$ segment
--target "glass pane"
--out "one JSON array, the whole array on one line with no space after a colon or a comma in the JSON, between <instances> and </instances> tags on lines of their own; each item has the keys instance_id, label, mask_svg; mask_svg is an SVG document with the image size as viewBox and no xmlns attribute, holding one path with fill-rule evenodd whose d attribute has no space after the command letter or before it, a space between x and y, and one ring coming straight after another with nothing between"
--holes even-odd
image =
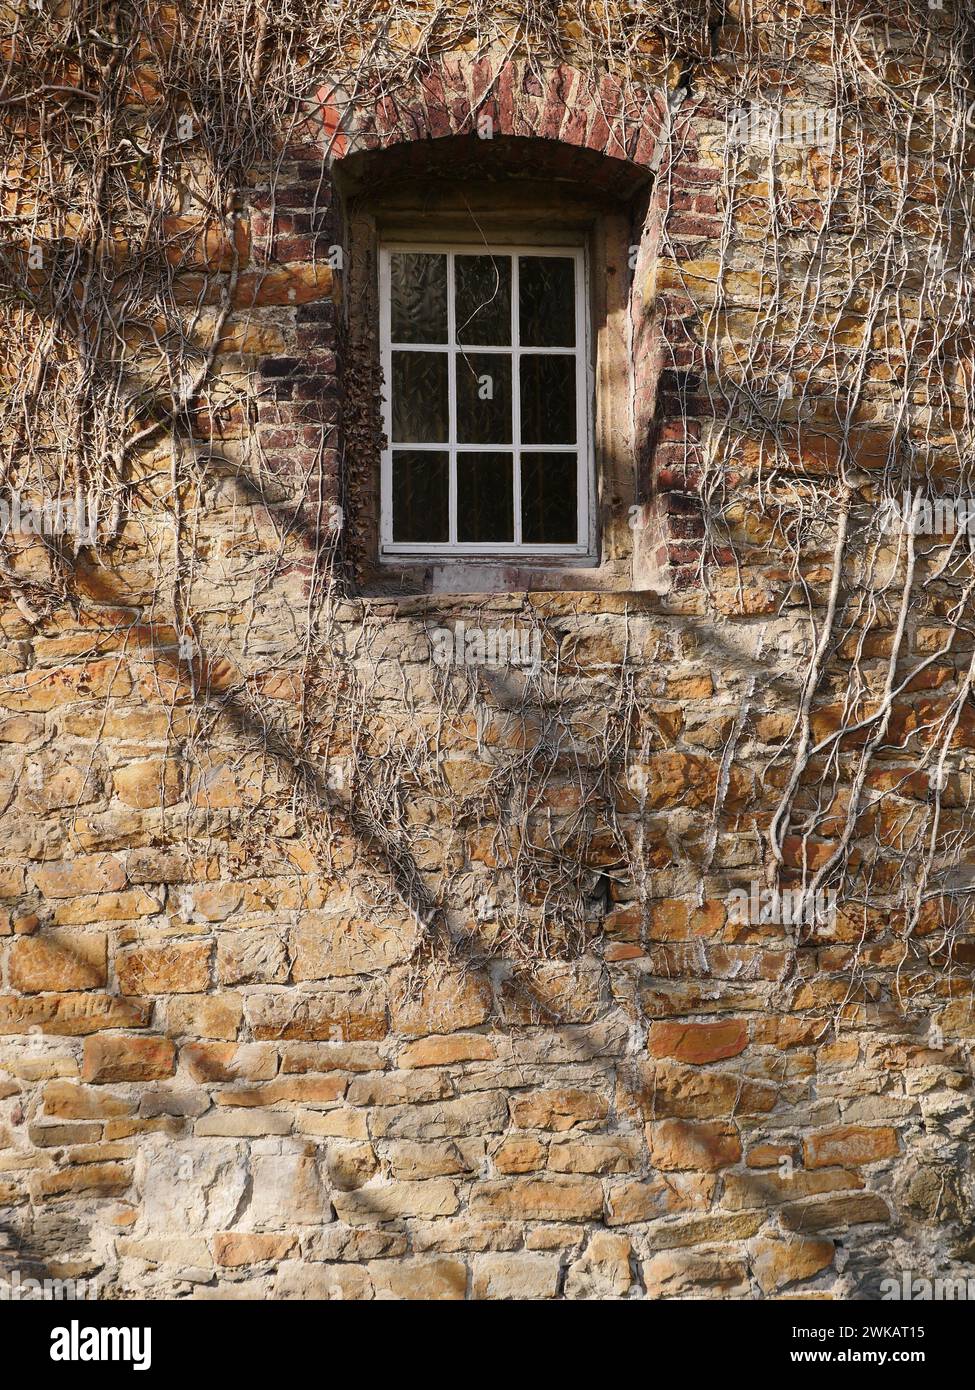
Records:
<instances>
[{"instance_id":1,"label":"glass pane","mask_svg":"<svg viewBox=\"0 0 975 1390\"><path fill-rule=\"evenodd\" d=\"M483 451L457 454L458 518L458 540L468 542L512 542L514 538L513 521L512 454Z\"/></svg>"},{"instance_id":2,"label":"glass pane","mask_svg":"<svg viewBox=\"0 0 975 1390\"><path fill-rule=\"evenodd\" d=\"M394 450L392 467L393 477L393 540L403 542L447 542L449 538L449 456L448 452Z\"/></svg>"},{"instance_id":3,"label":"glass pane","mask_svg":"<svg viewBox=\"0 0 975 1390\"><path fill-rule=\"evenodd\" d=\"M522 356L520 363L521 437L523 443L550 444L576 444L576 362L574 356L529 354Z\"/></svg>"},{"instance_id":4,"label":"glass pane","mask_svg":"<svg viewBox=\"0 0 975 1390\"><path fill-rule=\"evenodd\" d=\"M511 359L507 354L458 353L456 361L458 443L508 444L512 442Z\"/></svg>"},{"instance_id":5,"label":"glass pane","mask_svg":"<svg viewBox=\"0 0 975 1390\"><path fill-rule=\"evenodd\" d=\"M505 346L511 343L511 258L503 257L458 255L455 259L455 277L456 291L455 308L457 341L463 344Z\"/></svg>"},{"instance_id":6,"label":"glass pane","mask_svg":"<svg viewBox=\"0 0 975 1390\"><path fill-rule=\"evenodd\" d=\"M575 347L574 277L575 262L567 257L519 257L519 303L520 341L522 346Z\"/></svg>"},{"instance_id":7,"label":"glass pane","mask_svg":"<svg viewBox=\"0 0 975 1390\"><path fill-rule=\"evenodd\" d=\"M578 538L577 493L577 456L573 453L540 453L526 452L521 455L522 540L530 544L575 544Z\"/></svg>"},{"instance_id":8,"label":"glass pane","mask_svg":"<svg viewBox=\"0 0 975 1390\"><path fill-rule=\"evenodd\" d=\"M391 342L447 343L447 259L445 254L415 253L400 252L390 255L391 303Z\"/></svg>"},{"instance_id":9,"label":"glass pane","mask_svg":"<svg viewBox=\"0 0 975 1390\"><path fill-rule=\"evenodd\" d=\"M448 357L446 353L427 352L392 351L392 439L396 442L440 443L448 441Z\"/></svg>"}]
</instances>

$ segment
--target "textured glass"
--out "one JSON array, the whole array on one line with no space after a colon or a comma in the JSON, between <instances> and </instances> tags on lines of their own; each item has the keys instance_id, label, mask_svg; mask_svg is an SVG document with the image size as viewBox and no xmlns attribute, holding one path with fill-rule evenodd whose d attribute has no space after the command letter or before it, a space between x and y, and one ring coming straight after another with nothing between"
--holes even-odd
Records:
<instances>
[{"instance_id":1,"label":"textured glass","mask_svg":"<svg viewBox=\"0 0 975 1390\"><path fill-rule=\"evenodd\" d=\"M458 353L456 360L457 406L457 438L459 443L510 444L512 440L511 359L506 353Z\"/></svg>"},{"instance_id":2,"label":"textured glass","mask_svg":"<svg viewBox=\"0 0 975 1390\"><path fill-rule=\"evenodd\" d=\"M522 356L520 362L521 436L523 444L576 444L576 362L574 356L526 354Z\"/></svg>"},{"instance_id":3,"label":"textured glass","mask_svg":"<svg viewBox=\"0 0 975 1390\"><path fill-rule=\"evenodd\" d=\"M573 260L559 257L538 257L524 256L519 258L519 306L520 340L522 346L553 347L575 347L575 324L574 291L575 264Z\"/></svg>"},{"instance_id":4,"label":"textured glass","mask_svg":"<svg viewBox=\"0 0 975 1390\"><path fill-rule=\"evenodd\" d=\"M447 257L443 254L397 252L390 255L391 342L432 343L447 343Z\"/></svg>"},{"instance_id":5,"label":"textured glass","mask_svg":"<svg viewBox=\"0 0 975 1390\"><path fill-rule=\"evenodd\" d=\"M478 256L456 255L455 260L455 316L457 341L462 344L501 346L511 345L511 258L503 256Z\"/></svg>"},{"instance_id":6,"label":"textured glass","mask_svg":"<svg viewBox=\"0 0 975 1390\"><path fill-rule=\"evenodd\" d=\"M394 450L392 463L393 481L393 540L400 542L430 542L443 543L449 540L448 502L449 498L449 453L438 451Z\"/></svg>"},{"instance_id":7,"label":"textured glass","mask_svg":"<svg viewBox=\"0 0 975 1390\"><path fill-rule=\"evenodd\" d=\"M448 443L448 357L446 353L431 352L392 351L392 438L393 442L428 443Z\"/></svg>"},{"instance_id":8,"label":"textured glass","mask_svg":"<svg viewBox=\"0 0 975 1390\"><path fill-rule=\"evenodd\" d=\"M511 453L479 452L457 453L458 522L458 540L465 542L512 542L514 538L513 522L512 457Z\"/></svg>"},{"instance_id":9,"label":"textured glass","mask_svg":"<svg viewBox=\"0 0 975 1390\"><path fill-rule=\"evenodd\" d=\"M522 538L526 544L573 544L577 542L577 460L575 454L523 452L521 456Z\"/></svg>"}]
</instances>

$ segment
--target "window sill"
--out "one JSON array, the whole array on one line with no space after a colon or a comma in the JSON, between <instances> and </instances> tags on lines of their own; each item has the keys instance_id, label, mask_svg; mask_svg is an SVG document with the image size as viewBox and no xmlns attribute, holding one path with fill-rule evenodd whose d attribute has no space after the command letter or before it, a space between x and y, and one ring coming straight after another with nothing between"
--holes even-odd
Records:
<instances>
[{"instance_id":1,"label":"window sill","mask_svg":"<svg viewBox=\"0 0 975 1390\"><path fill-rule=\"evenodd\" d=\"M430 591L434 593L505 593L553 588L561 590L576 588L602 587L596 581L598 568L595 560L573 560L571 565L554 563L454 562L432 564L430 568Z\"/></svg>"},{"instance_id":2,"label":"window sill","mask_svg":"<svg viewBox=\"0 0 975 1390\"><path fill-rule=\"evenodd\" d=\"M535 609L540 612L574 612L582 614L658 613L664 611L662 596L655 591L627 589L605 590L569 586L556 588L520 590L493 593L497 606L490 604L491 594L475 590L465 592L359 594L353 601L374 617L386 617L391 619L416 618L444 620L452 615L458 617L475 612L481 622L490 621L486 615L494 611L499 620L516 611Z\"/></svg>"},{"instance_id":3,"label":"window sill","mask_svg":"<svg viewBox=\"0 0 975 1390\"><path fill-rule=\"evenodd\" d=\"M642 593L660 590L658 584L635 581L629 556L600 562L594 557L553 557L549 560L498 559L487 561L477 557L459 559L422 561L386 556L361 591L362 596L386 599L410 599L425 595L483 595L510 596L517 593L556 591L564 593Z\"/></svg>"}]
</instances>

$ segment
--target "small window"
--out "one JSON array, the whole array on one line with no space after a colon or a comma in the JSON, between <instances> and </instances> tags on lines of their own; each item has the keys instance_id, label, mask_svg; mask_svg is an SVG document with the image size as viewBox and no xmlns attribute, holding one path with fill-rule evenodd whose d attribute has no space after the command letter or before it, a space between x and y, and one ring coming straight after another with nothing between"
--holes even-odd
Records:
<instances>
[{"instance_id":1,"label":"small window","mask_svg":"<svg viewBox=\"0 0 975 1390\"><path fill-rule=\"evenodd\" d=\"M589 329L582 247L384 245L380 254L380 301L386 447L382 463L382 553L387 556L585 556L593 553L592 458L588 356Z\"/></svg>"}]
</instances>

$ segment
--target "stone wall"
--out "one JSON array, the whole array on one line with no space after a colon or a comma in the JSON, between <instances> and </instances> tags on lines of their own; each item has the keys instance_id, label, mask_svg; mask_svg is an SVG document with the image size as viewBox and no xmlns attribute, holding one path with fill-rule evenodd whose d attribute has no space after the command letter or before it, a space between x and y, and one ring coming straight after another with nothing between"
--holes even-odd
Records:
<instances>
[{"instance_id":1,"label":"stone wall","mask_svg":"<svg viewBox=\"0 0 975 1390\"><path fill-rule=\"evenodd\" d=\"M547 72L457 52L394 101L354 110L325 82L318 113L287 138L275 177L256 169L229 241L189 215L172 228L186 301L220 337L209 410L192 423L205 465L193 478L192 525L177 541L148 498L136 503L107 564L78 562L79 607L36 621L5 599L0 677L0 962L0 1201L7 1270L96 1281L104 1297L377 1298L874 1297L899 1271L971 1273L971 936L941 892L913 915L900 893L905 846L929 826L931 782L918 757L925 729L953 717L939 823L966 862L975 705L951 703L972 651L970 635L938 657L958 589L935 575L911 609L901 663L936 657L898 697L872 764L836 911L802 929L734 911L733 891L767 887L769 825L787 783L802 689L801 628L829 606L835 540L828 524L805 535L795 564L781 532L783 495L823 496L830 523L840 469L881 467L901 410L874 356L875 385L836 433L835 395L849 363L814 352L816 325L856 343L880 329L867 310L849 314L841 272L802 322L813 411L772 393L767 435L728 431L742 404L719 394L720 366L754 353L756 326L794 340L797 323L769 315L769 238L798 286L850 174L815 147L788 151L772 216L762 155L728 181L727 112L691 87L648 93L635 108L608 77L595 90L569 65ZM629 265L634 485L662 581L652 589L366 596L342 549L375 456L375 388L341 257L346 231L339 165L358 150L477 139L477 115L487 113L498 139L523 138L546 160L573 145L653 178ZM855 671L867 702L882 691L898 613L880 600L844 630L811 716L817 741L858 717L846 683ZM807 769L781 856L786 887L828 861L841 835L856 761ZM540 634L539 670L438 667L430 634L460 624ZM158 599L167 565L182 571L192 603L177 622ZM835 772L829 815L804 836L800 819ZM930 210L941 196L921 167L910 188L911 207ZM718 488L733 493L719 537L708 526ZM718 69L736 52L732 27L715 40ZM158 495L165 493L169 453L160 445ZM810 103L830 73L806 73ZM232 312L219 318L219 287L231 286Z\"/></svg>"}]
</instances>

